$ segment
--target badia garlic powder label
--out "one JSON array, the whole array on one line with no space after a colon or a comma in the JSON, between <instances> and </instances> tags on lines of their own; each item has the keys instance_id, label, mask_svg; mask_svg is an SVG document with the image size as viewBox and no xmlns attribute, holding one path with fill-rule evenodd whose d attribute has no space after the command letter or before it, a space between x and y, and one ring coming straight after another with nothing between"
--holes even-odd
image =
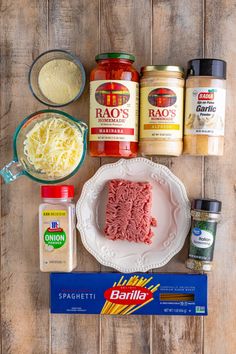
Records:
<instances>
[{"instance_id":1,"label":"badia garlic powder label","mask_svg":"<svg viewBox=\"0 0 236 354\"><path fill-rule=\"evenodd\" d=\"M186 91L185 114L185 135L199 135L220 136L224 136L225 114L225 110L226 90L222 88L204 87L199 87L197 88L187 88Z\"/></svg>"}]
</instances>

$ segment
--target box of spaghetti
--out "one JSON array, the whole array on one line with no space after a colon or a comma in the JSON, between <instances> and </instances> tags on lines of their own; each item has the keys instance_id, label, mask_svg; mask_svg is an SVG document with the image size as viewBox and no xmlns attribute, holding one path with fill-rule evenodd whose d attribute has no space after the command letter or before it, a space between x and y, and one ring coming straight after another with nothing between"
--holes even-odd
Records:
<instances>
[{"instance_id":1,"label":"box of spaghetti","mask_svg":"<svg viewBox=\"0 0 236 354\"><path fill-rule=\"evenodd\" d=\"M144 273L132 274L110 273L52 273L50 280L51 290L50 295L51 309L51 313L61 313L125 315L198 315L207 315L207 275L203 274L174 274Z\"/></svg>"}]
</instances>

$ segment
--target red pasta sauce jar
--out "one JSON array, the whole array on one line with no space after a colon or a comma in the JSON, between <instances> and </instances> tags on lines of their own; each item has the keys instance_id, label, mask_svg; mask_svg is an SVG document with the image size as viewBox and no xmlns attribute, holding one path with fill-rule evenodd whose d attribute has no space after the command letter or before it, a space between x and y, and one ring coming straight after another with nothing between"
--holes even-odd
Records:
<instances>
[{"instance_id":1,"label":"red pasta sauce jar","mask_svg":"<svg viewBox=\"0 0 236 354\"><path fill-rule=\"evenodd\" d=\"M139 74L132 65L135 59L133 55L126 53L103 53L96 56L97 67L92 70L90 77L90 127L89 131L90 151L91 156L129 157L133 157L137 156L138 150L138 120L139 98Z\"/></svg>"}]
</instances>

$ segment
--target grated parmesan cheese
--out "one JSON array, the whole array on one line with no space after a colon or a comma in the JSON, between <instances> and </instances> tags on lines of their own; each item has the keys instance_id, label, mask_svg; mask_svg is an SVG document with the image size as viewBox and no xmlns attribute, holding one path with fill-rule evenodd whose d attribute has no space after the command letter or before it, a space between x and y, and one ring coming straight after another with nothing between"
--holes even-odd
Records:
<instances>
[{"instance_id":1,"label":"grated parmesan cheese","mask_svg":"<svg viewBox=\"0 0 236 354\"><path fill-rule=\"evenodd\" d=\"M38 78L38 82L40 89L44 96L52 102L58 104L65 104L71 101L76 97L80 90L82 83L82 79L81 72L79 68L75 63L68 60L60 59L55 59L46 63L40 70Z\"/></svg>"}]
</instances>

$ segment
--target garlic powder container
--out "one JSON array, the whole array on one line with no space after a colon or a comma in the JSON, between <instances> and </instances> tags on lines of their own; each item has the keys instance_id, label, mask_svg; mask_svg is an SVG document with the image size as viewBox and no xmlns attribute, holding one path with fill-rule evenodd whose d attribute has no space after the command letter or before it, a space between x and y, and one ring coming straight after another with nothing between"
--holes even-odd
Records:
<instances>
[{"instance_id":1,"label":"garlic powder container","mask_svg":"<svg viewBox=\"0 0 236 354\"><path fill-rule=\"evenodd\" d=\"M226 62L218 59L193 59L188 62L188 68L186 84L185 105L184 147L184 153L192 155L223 155L224 147L225 106L226 88Z\"/></svg>"},{"instance_id":2,"label":"garlic powder container","mask_svg":"<svg viewBox=\"0 0 236 354\"><path fill-rule=\"evenodd\" d=\"M73 202L74 192L74 187L70 185L55 186L41 186L41 197L43 198L43 202L39 208L39 232L40 254L40 270L43 272L70 272L75 268L77 263L76 254L76 239L75 216L75 206Z\"/></svg>"}]
</instances>

